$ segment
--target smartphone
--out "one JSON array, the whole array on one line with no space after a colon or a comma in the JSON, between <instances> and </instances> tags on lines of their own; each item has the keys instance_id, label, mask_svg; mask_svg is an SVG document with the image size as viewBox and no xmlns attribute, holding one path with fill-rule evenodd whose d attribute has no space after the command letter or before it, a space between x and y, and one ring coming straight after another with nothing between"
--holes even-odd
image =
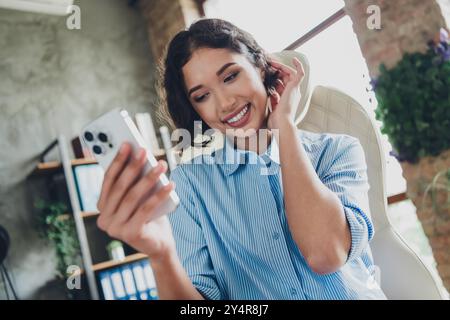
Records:
<instances>
[{"instance_id":1,"label":"smartphone","mask_svg":"<svg viewBox=\"0 0 450 320\"><path fill-rule=\"evenodd\" d=\"M132 149L134 155L140 147L147 150L147 161L143 169L142 175L144 175L157 165L157 161L152 152L146 145L144 140L137 127L126 110L116 108L102 115L85 126L82 130L81 134L82 140L85 145L94 156L102 168L106 171L114 159L122 144L126 142L130 144ZM179 203L179 197L173 189L170 193L169 198L156 209L155 219L169 213L173 212L177 207ZM148 195L149 196L170 182L165 174L161 174L159 179L155 187L151 189Z\"/></svg>"}]
</instances>

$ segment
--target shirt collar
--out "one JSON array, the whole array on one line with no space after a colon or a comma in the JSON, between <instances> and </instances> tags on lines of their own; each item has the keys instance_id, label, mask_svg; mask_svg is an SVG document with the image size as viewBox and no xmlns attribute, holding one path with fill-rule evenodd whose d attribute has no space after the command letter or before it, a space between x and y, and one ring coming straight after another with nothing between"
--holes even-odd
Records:
<instances>
[{"instance_id":1,"label":"shirt collar","mask_svg":"<svg viewBox=\"0 0 450 320\"><path fill-rule=\"evenodd\" d=\"M275 137L272 137L271 142L266 151L262 154L258 156L255 152L243 150L235 149L232 143L229 139L222 135L223 141L223 147L215 152L220 165L222 166L225 174L230 175L234 173L238 169L240 165L248 162L251 157L255 162L251 163L261 163L261 160L256 158L260 157L260 158L264 157L267 163L267 158L272 162L280 164L279 149L278 144Z\"/></svg>"}]
</instances>

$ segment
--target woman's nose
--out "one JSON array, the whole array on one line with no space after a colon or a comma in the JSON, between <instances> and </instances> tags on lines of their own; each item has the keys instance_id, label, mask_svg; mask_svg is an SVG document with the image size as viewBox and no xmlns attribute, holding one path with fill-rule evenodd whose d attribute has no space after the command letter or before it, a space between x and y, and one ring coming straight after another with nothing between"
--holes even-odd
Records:
<instances>
[{"instance_id":1,"label":"woman's nose","mask_svg":"<svg viewBox=\"0 0 450 320\"><path fill-rule=\"evenodd\" d=\"M221 112L226 114L233 110L235 105L235 99L229 95L227 95L223 93L218 93L217 96L218 104L220 108Z\"/></svg>"}]
</instances>

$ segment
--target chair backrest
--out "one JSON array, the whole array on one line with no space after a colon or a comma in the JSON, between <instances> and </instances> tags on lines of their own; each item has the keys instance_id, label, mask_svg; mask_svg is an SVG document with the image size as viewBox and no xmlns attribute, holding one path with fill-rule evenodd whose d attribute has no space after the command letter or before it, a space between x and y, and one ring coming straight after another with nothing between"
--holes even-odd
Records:
<instances>
[{"instance_id":1,"label":"chair backrest","mask_svg":"<svg viewBox=\"0 0 450 320\"><path fill-rule=\"evenodd\" d=\"M310 103L305 105L300 101L298 115L300 115L298 127L304 130L314 132L325 132L339 134L347 134L359 139L365 152L367 167L368 178L370 186L369 195L370 212L376 234L370 244L375 265L379 267L380 273L381 287L389 299L441 299L445 297L436 280L435 276L393 228L387 214L387 202L385 180L385 159L379 130L376 128L374 119L358 102L346 94L336 89L322 86L318 86L313 89L312 95L304 99ZM292 66L292 56L297 56L302 62L307 60L305 56L294 51L284 51L275 55L284 57L283 62ZM310 84L305 84L304 88L310 88ZM310 77L303 79L309 81Z\"/></svg>"}]
</instances>

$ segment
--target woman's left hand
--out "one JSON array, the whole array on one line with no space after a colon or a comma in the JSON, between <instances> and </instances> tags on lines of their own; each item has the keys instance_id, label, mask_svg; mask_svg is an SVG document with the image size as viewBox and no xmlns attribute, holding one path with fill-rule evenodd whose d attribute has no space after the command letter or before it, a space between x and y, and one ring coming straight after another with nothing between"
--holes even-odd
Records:
<instances>
[{"instance_id":1,"label":"woman's left hand","mask_svg":"<svg viewBox=\"0 0 450 320\"><path fill-rule=\"evenodd\" d=\"M273 59L269 59L269 64L274 68L278 70L280 74L280 78L276 87L276 91L273 95L269 96L272 106L272 111L269 115L268 124L269 129L280 128L282 123L293 122L296 110L301 98L300 85L304 77L304 70L300 61L294 57L293 62L295 69L279 62Z\"/></svg>"}]
</instances>

